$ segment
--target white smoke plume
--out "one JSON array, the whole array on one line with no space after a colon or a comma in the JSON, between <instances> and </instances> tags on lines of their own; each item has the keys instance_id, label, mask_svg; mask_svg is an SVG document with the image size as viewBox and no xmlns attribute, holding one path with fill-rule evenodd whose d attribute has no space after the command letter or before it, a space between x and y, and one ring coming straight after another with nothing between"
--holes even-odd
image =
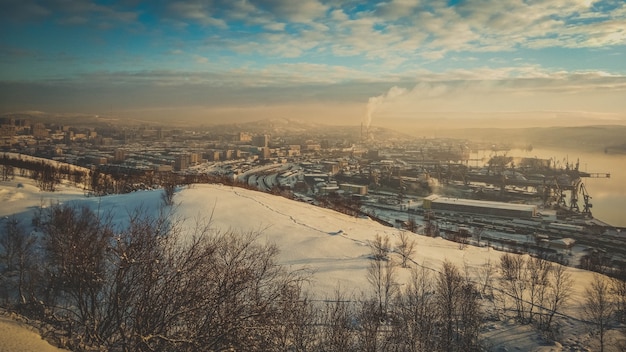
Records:
<instances>
[{"instance_id":1,"label":"white smoke plume","mask_svg":"<svg viewBox=\"0 0 626 352\"><path fill-rule=\"evenodd\" d=\"M408 90L404 88L393 86L387 93L377 96L369 98L366 108L365 120L364 123L366 128L370 127L372 119L372 116L377 109L386 101L406 94Z\"/></svg>"}]
</instances>

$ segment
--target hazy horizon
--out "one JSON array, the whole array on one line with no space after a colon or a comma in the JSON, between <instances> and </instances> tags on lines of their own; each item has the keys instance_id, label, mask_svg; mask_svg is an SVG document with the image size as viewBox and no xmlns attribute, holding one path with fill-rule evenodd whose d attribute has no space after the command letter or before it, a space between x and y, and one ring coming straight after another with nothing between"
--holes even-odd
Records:
<instances>
[{"instance_id":1,"label":"hazy horizon","mask_svg":"<svg viewBox=\"0 0 626 352\"><path fill-rule=\"evenodd\" d=\"M134 0L113 4L98 0L70 1L10 0L3 2L0 43L0 113L31 110L53 113L76 113L164 121L178 120L207 124L281 118L349 125L403 126L415 122L432 125L434 129L477 125L523 127L541 125L626 124L626 28L626 2L545 0L528 3L512 1L440 1L396 0L368 2L325 0L270 0L153 2Z\"/></svg>"}]
</instances>

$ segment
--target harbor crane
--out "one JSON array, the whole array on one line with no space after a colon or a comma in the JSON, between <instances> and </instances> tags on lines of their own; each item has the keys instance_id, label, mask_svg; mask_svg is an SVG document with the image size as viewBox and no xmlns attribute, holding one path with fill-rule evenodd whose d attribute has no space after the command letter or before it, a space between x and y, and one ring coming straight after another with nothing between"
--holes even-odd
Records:
<instances>
[{"instance_id":1,"label":"harbor crane","mask_svg":"<svg viewBox=\"0 0 626 352\"><path fill-rule=\"evenodd\" d=\"M584 183L581 183L580 188L580 193L582 194L583 198L583 204L584 202L583 209L583 213L588 215L591 216L591 209L593 205L593 204L588 201L592 198L587 191L585 186Z\"/></svg>"}]
</instances>

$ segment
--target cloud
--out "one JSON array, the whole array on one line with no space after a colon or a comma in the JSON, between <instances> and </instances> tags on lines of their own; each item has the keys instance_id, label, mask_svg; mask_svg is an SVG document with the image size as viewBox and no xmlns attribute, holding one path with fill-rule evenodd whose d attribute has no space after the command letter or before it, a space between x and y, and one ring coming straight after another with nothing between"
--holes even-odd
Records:
<instances>
[{"instance_id":1,"label":"cloud","mask_svg":"<svg viewBox=\"0 0 626 352\"><path fill-rule=\"evenodd\" d=\"M300 0L296 1L288 0L250 0L250 3L254 4L256 7L274 15L278 20L286 20L292 22L304 23L311 22L323 16L328 9L327 6L316 0Z\"/></svg>"},{"instance_id":2,"label":"cloud","mask_svg":"<svg viewBox=\"0 0 626 352\"><path fill-rule=\"evenodd\" d=\"M121 101L128 107L202 105L229 106L259 104L287 104L359 102L366 111L358 116L365 121L413 112L478 111L488 112L516 110L577 110L607 112L626 111L626 102L622 101L626 90L626 76L599 71L553 72L537 66L522 66L499 68L457 69L440 72L425 70L397 76L380 76L343 66L299 63L270 65L260 69L241 68L236 70L208 72L162 70L129 72L96 72L71 79L24 83L4 82L1 103L11 106L19 102L36 104L38 100L51 104L67 104L98 105L98 99ZM200 64L209 62L205 57L194 57Z\"/></svg>"},{"instance_id":3,"label":"cloud","mask_svg":"<svg viewBox=\"0 0 626 352\"><path fill-rule=\"evenodd\" d=\"M392 20L403 17L410 16L417 9L421 6L423 0L392 0L388 2L383 2L378 5L375 11L376 15L387 19Z\"/></svg>"},{"instance_id":4,"label":"cloud","mask_svg":"<svg viewBox=\"0 0 626 352\"><path fill-rule=\"evenodd\" d=\"M536 116L538 111L550 111L564 116L575 114L579 116L609 116L626 121L626 102L620 97L626 94L626 76L615 75L600 71L578 72L543 72L538 68L507 68L502 70L484 69L470 72L451 71L444 74L421 73L422 81L390 99L384 99L384 104L375 105L373 120L380 124L390 119L431 116L463 118L489 117ZM386 96L381 96L369 99L368 108Z\"/></svg>"},{"instance_id":5,"label":"cloud","mask_svg":"<svg viewBox=\"0 0 626 352\"><path fill-rule=\"evenodd\" d=\"M1 12L0 18L6 17L6 19L12 22L28 22L50 18L54 19L58 24L65 25L86 25L104 28L110 28L121 24L126 25L135 25L138 17L138 12L134 10L125 8L121 5L114 5L104 6L90 0L50 0L46 1L26 0L5 0L2 5L4 10Z\"/></svg>"},{"instance_id":6,"label":"cloud","mask_svg":"<svg viewBox=\"0 0 626 352\"><path fill-rule=\"evenodd\" d=\"M29 0L6 0L2 2L2 11L0 11L0 19L7 21L27 21L27 22L39 20L49 16L52 12L46 7L41 5L39 1Z\"/></svg>"},{"instance_id":7,"label":"cloud","mask_svg":"<svg viewBox=\"0 0 626 352\"><path fill-rule=\"evenodd\" d=\"M261 104L350 101L361 103L360 119L368 97L382 97L384 103L376 106L371 116L394 114L399 111L436 111L469 109L475 111L523 110L536 104L550 108L571 103L582 110L625 107L614 98L624 92L624 78L614 72L621 72L617 55L626 43L626 2L556 0L467 0L450 7L447 1L392 0L376 3L330 0L192 0L144 2L140 6L133 0L107 5L91 0L4 0L1 29L13 40L0 49L0 63L5 81L22 75L22 83L30 80L34 90L68 103L80 103L79 97L97 104L87 93L105 92L110 99L121 99L132 105L131 96L138 95L137 105L149 105L151 92L155 104ZM80 65L63 65L56 51L34 42L22 45L18 24L44 20L39 27L50 25L75 26L85 30L77 40L85 40L62 48ZM122 29L115 35L144 24L151 30L115 42L114 36L93 35L92 27ZM569 57L563 62L555 60L541 66L534 64L557 51L544 48L592 49L598 52L572 50L567 53L586 54L577 62ZM84 46L93 47L94 39L103 39L106 54L85 52ZM405 93L392 99L388 90L393 86L408 89ZM11 95L27 101L24 85ZM50 77L52 71L65 81L51 82L40 77ZM607 74L598 69L582 70L582 68L605 67ZM55 92L70 91L71 99ZM58 43L67 44L63 38L55 38ZM101 62L93 64L96 55ZM42 96L37 99L53 102Z\"/></svg>"},{"instance_id":8,"label":"cloud","mask_svg":"<svg viewBox=\"0 0 626 352\"><path fill-rule=\"evenodd\" d=\"M207 58L199 55L194 55L194 59L196 63L202 64L206 64L210 62L211 61Z\"/></svg>"},{"instance_id":9,"label":"cloud","mask_svg":"<svg viewBox=\"0 0 626 352\"><path fill-rule=\"evenodd\" d=\"M279 0L216 0L212 1L190 0L182 0L170 3L167 7L168 11L164 11L163 15L167 18L209 26L215 26L223 29L228 28L228 24L232 22L244 23L250 26L261 25L272 30L283 30L286 23L300 23L311 24L325 15L328 7L317 0L301 0L297 1Z\"/></svg>"},{"instance_id":10,"label":"cloud","mask_svg":"<svg viewBox=\"0 0 626 352\"><path fill-rule=\"evenodd\" d=\"M173 15L184 20L190 20L205 26L213 26L222 28L226 28L227 24L223 19L214 17L214 15L210 6L210 2L194 1L178 1L176 2L169 3L168 7Z\"/></svg>"},{"instance_id":11,"label":"cloud","mask_svg":"<svg viewBox=\"0 0 626 352\"><path fill-rule=\"evenodd\" d=\"M275 22L277 23L269 23L264 26L264 28L270 31L278 31L276 32L284 31L286 26L286 24L285 23L281 23Z\"/></svg>"},{"instance_id":12,"label":"cloud","mask_svg":"<svg viewBox=\"0 0 626 352\"><path fill-rule=\"evenodd\" d=\"M519 1L505 0L468 0L449 7L445 1L393 0L358 6L357 2L305 0L182 0L174 2L151 2L140 7L135 3L124 2L105 6L91 0L52 0L44 2L29 0L5 0L2 16L13 21L53 18L58 24L130 29L141 24L141 14L146 13L157 18L161 26L155 30L183 39L190 29L189 24L200 25L204 33L195 33L206 38L214 35L219 37L211 48L236 54L259 55L287 59L312 57L324 60L332 56L361 58L378 67L381 72L404 65L435 62L459 54L492 53L506 51L513 52L525 49L614 47L626 44L626 2L554 0Z\"/></svg>"}]
</instances>

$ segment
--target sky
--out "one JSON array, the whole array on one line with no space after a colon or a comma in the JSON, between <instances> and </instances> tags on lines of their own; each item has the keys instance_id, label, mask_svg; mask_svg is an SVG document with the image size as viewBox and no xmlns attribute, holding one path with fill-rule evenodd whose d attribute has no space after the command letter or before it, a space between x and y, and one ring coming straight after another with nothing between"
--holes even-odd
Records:
<instances>
[{"instance_id":1,"label":"sky","mask_svg":"<svg viewBox=\"0 0 626 352\"><path fill-rule=\"evenodd\" d=\"M267 118L307 119L334 123L383 125L392 120L419 121L438 119L478 120L491 117L502 121L572 119L626 124L626 0L392 0L388 1L316 0L183 0L179 1L103 0L0 0L0 112L35 111L99 114L133 118L194 119L204 123Z\"/></svg>"}]
</instances>

